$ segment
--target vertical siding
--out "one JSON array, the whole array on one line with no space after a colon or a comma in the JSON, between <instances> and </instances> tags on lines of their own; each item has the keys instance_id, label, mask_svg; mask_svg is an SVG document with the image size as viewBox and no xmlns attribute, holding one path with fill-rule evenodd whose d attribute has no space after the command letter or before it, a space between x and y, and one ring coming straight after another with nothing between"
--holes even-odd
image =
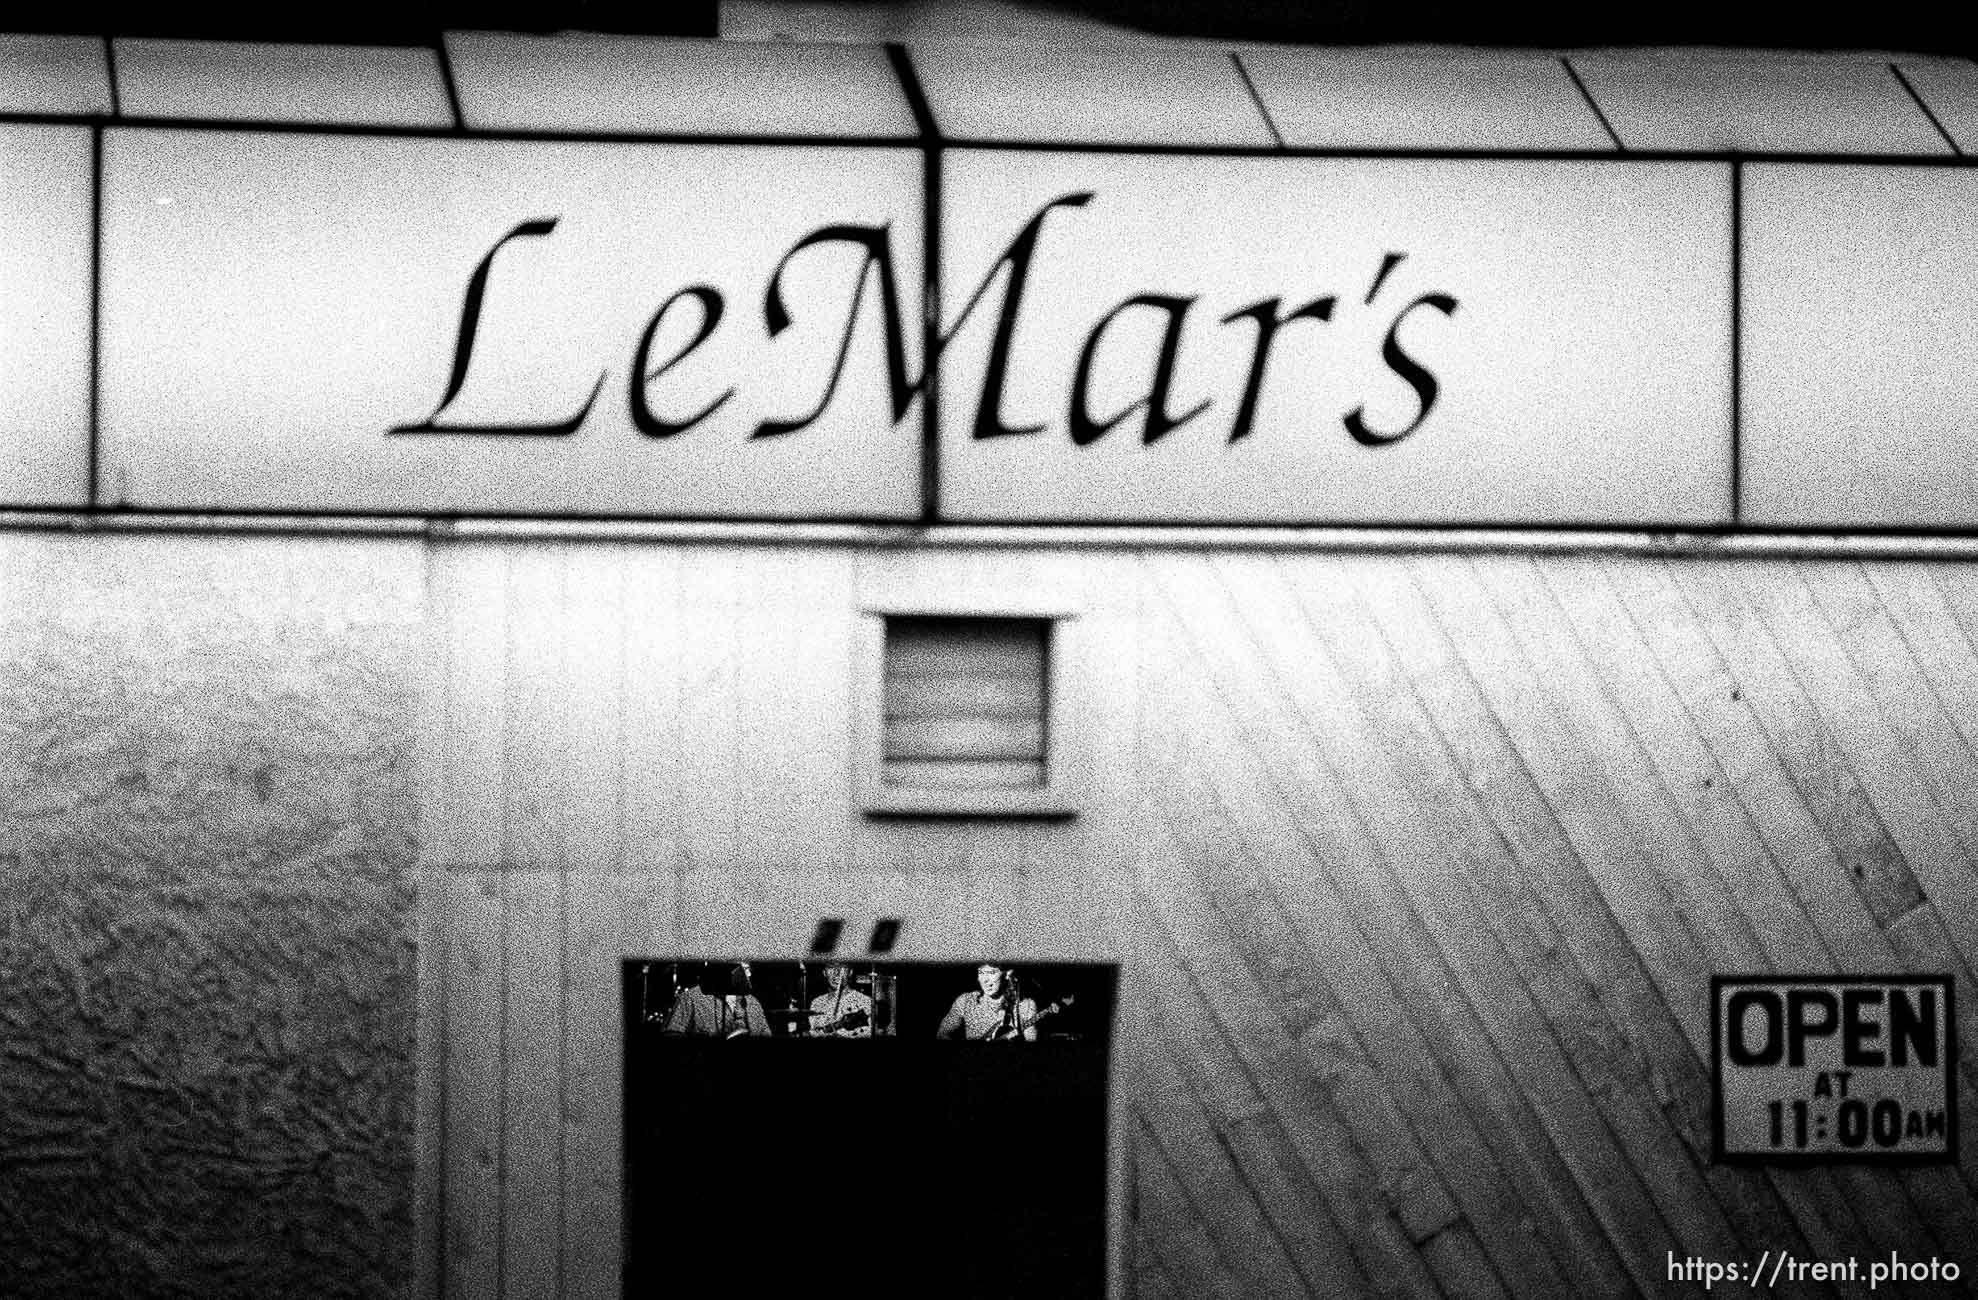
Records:
<instances>
[{"instance_id":1,"label":"vertical siding","mask_svg":"<svg viewBox=\"0 0 1978 1300\"><path fill-rule=\"evenodd\" d=\"M439 956L422 1006L435 1048L443 1292L457 1297L616 1296L621 1248L621 960L640 956L804 952L818 916L843 916L855 951L880 915L908 918L896 957L1018 951L1040 958L1109 956L1124 947L1108 920L1122 912L1092 880L1090 863L1132 860L1134 654L1130 610L1114 593L1133 562L1029 555L898 557L842 550L534 544L434 546L428 581L437 652L428 683L423 845ZM854 809L849 705L854 689L856 612L865 600L900 606L976 590L987 598L1052 589L1080 613L1093 670L1094 811L1087 818L1020 824L868 819ZM1131 872L1111 872L1125 898Z\"/></svg>"},{"instance_id":2,"label":"vertical siding","mask_svg":"<svg viewBox=\"0 0 1978 1300\"><path fill-rule=\"evenodd\" d=\"M1117 1062L1124 1169L1116 1245L1128 1293L1145 1296L1557 1297L1664 1293L1667 1256L1741 1257L1978 1259L1974 1168L1720 1167L1711 1163L1707 989L1713 973L1951 971L1967 1050L1978 1038L1971 968L1978 937L1978 572L1961 565L1638 558L1293 555L454 544L432 549L433 668L425 846L443 949L425 1012L443 1039L445 1270L452 1295L611 1295L619 1249L619 959L675 952L800 951L817 915L845 916L853 943L880 914L909 919L903 956L1009 951L1125 960ZM868 818L856 812L849 763L859 609L1039 592L1078 610L1091 752L1086 810L1070 823ZM1968 1114L1978 1078L1968 1049L1958 1085Z\"/></svg>"},{"instance_id":3,"label":"vertical siding","mask_svg":"<svg viewBox=\"0 0 1978 1300\"><path fill-rule=\"evenodd\" d=\"M1964 564L1613 557L1344 556L430 543L421 607L418 548L407 544L12 538L0 552L6 880L0 1275L9 1294L73 1294L75 1258L108 1290L394 1294L409 1286L413 883L432 1236L418 1246L453 1297L615 1296L622 1234L619 961L659 952L800 951L817 916L908 918L902 956L1008 952L1124 959L1118 1057L1121 1274L1135 1296L1571 1296L1663 1293L1666 1256L1955 1259L1978 1279L1978 1166L1719 1168L1709 1161L1708 979L1722 971L1948 972L1958 980L1960 1108L1978 1106L1978 570ZM1088 753L1085 811L1068 823L868 818L855 812L850 749L859 608L1006 602L1015 593L1076 610Z\"/></svg>"}]
</instances>

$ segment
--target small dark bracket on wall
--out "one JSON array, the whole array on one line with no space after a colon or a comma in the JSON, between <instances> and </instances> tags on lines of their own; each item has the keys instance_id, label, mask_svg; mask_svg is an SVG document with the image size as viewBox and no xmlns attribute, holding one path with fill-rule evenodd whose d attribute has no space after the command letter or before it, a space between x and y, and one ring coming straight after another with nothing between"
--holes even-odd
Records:
<instances>
[{"instance_id":1,"label":"small dark bracket on wall","mask_svg":"<svg viewBox=\"0 0 1978 1300\"><path fill-rule=\"evenodd\" d=\"M810 946L811 953L815 955L829 955L836 949L844 926L843 918L825 917L819 919L814 930Z\"/></svg>"}]
</instances>

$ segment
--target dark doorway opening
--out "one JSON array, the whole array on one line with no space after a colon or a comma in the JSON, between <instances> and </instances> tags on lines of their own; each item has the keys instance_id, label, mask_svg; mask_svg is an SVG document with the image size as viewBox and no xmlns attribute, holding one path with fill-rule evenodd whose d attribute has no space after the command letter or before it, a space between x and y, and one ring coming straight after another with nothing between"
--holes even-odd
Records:
<instances>
[{"instance_id":1,"label":"dark doorway opening","mask_svg":"<svg viewBox=\"0 0 1978 1300\"><path fill-rule=\"evenodd\" d=\"M1108 1063L1116 967L1061 964L1022 971L1025 1031L1000 1042L937 1038L945 1014L976 987L974 966L909 963L860 964L858 980L891 994L861 1031L815 1033L807 1011L822 985L815 966L749 962L752 993L764 1007L770 1032L665 1033L680 997L720 997L729 963L632 962L625 966L625 1296L676 1295L686 1283L703 1293L823 1296L1102 1297L1106 1272Z\"/></svg>"}]
</instances>

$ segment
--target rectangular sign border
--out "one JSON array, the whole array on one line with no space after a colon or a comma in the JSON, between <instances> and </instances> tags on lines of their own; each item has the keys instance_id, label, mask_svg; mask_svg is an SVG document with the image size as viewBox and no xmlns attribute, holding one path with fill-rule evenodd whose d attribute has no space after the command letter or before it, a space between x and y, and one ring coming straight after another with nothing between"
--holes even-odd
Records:
<instances>
[{"instance_id":1,"label":"rectangular sign border","mask_svg":"<svg viewBox=\"0 0 1978 1300\"><path fill-rule=\"evenodd\" d=\"M1889 975L1816 973L1791 973L1711 974L1709 989L1712 1101L1712 1164L1728 1166L1774 1166L1804 1167L1829 1164L1902 1165L1959 1165L1957 1042L1955 1011L1955 979L1951 974L1921 975L1907 972ZM1723 1095L1721 993L1725 985L1800 984L1805 983L1927 985L1943 989L1946 1038L1942 1067L1946 1076L1946 1150L1941 1153L1866 1151L1855 1153L1817 1152L1767 1154L1725 1151Z\"/></svg>"},{"instance_id":2,"label":"rectangular sign border","mask_svg":"<svg viewBox=\"0 0 1978 1300\"><path fill-rule=\"evenodd\" d=\"M717 132L563 132L195 119L106 117L96 114L6 113L3 122L85 126L100 152L106 131L148 128L167 132L477 139L491 141L655 145L678 144L798 147L812 149L878 147L922 154L924 215L930 244L939 239L942 159L945 154L990 151L1293 158L1725 163L1739 176L1732 190L1734 209L1741 198L1745 164L1865 167L1903 172L1968 167L1970 159L1909 155L1645 150L1618 154L1611 150L1477 149L1438 147L1389 149L1273 146L1121 144L947 139L921 121L916 135L876 137L740 136ZM87 502L38 504L0 502L0 514L37 526L41 520L90 523L131 519L287 531L325 524L386 525L443 530L458 522L594 525L699 524L802 526L826 522L893 527L902 519L854 515L819 517L596 513L571 514L473 509L444 512L224 506L166 507L106 502L95 464L99 434L93 409L88 432L90 467ZM1160 527L1183 533L1242 527L1316 533L1363 532L1425 536L1454 531L1502 535L1562 532L1689 537L1707 548L1711 540L1733 538L1804 538L1824 530L1749 522L1742 513L1742 400L1734 402L1731 450L1732 518L1704 526L1665 523L1399 522L1379 519L1291 525L1236 525L1167 520L1133 522L1033 521L995 525L1012 528ZM1978 527L1881 523L1839 529L1837 536L1862 539L1978 541ZM920 519L906 526L973 526L940 515L938 473L923 463ZM921 412L924 462L934 461L938 367L928 365ZM1737 312L1741 275L1733 276L1733 386L1741 377ZM101 350L93 346L88 383L92 409L101 385ZM904 47L887 45L897 72L912 72ZM92 274L92 295L101 294L100 256ZM1735 266L1743 240L1734 238L1731 250ZM99 174L94 201L100 207L102 186Z\"/></svg>"},{"instance_id":3,"label":"rectangular sign border","mask_svg":"<svg viewBox=\"0 0 1978 1300\"><path fill-rule=\"evenodd\" d=\"M1723 464L1718 468L1726 497L1721 517L1688 521L1662 516L1621 521L1583 518L1544 520L1498 517L1400 520L1383 516L1265 520L1230 517L1180 519L1129 514L1092 520L1075 516L958 517L948 514L940 453L961 451L943 442L938 406L927 413L932 467L928 475L929 523L961 527L1070 528L1275 529L1309 531L1468 531L1629 532L1720 537L1758 531L1744 525L1742 498L1742 200L1744 165L1755 156L1660 151L1399 149L1382 150L1186 144L1164 145L1086 144L1046 141L940 140L925 145L932 156L944 153L1165 156L1280 161L1597 164L1632 170L1671 164L1721 166L1727 186L1728 347L1723 359L1728 385ZM938 330L945 308L938 242L929 246L926 303ZM944 231L948 220L945 173L932 195L930 239ZM1920 161L1943 166L1960 160L1925 155ZM940 387L945 373L935 367L929 390ZM954 441L964 448L972 440L965 434ZM1881 165L1902 166L1900 157Z\"/></svg>"},{"instance_id":4,"label":"rectangular sign border","mask_svg":"<svg viewBox=\"0 0 1978 1300\"><path fill-rule=\"evenodd\" d=\"M821 511L803 513L747 512L506 509L479 505L453 510L322 505L163 504L114 498L107 490L102 399L109 362L101 339L104 292L110 278L103 254L111 138L276 136L445 143L460 141L567 149L594 146L672 149L873 152L911 161L912 178L903 192L919 202L923 227L916 251L923 259L930 254L935 207L942 199L936 162L941 147L921 138L730 136L717 133L636 134L475 131L433 127L385 128L336 124L118 119L94 124L95 158L89 399L87 505L29 505L0 502L0 514L236 520L282 532L291 520L408 524L414 528L447 528L459 521L561 525L667 525L761 527L844 526L918 530L944 521L935 516L929 466L935 457L937 353L923 350L915 404L893 427L916 442L911 484L897 512ZM902 280L921 296L920 321L901 317L926 350L938 340L938 323L925 308L932 281L924 265L920 275Z\"/></svg>"}]
</instances>

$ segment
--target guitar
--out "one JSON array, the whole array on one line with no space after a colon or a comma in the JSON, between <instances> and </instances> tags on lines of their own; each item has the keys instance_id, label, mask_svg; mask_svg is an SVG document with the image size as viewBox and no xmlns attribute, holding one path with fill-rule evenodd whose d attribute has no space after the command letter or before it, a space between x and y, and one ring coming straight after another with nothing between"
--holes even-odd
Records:
<instances>
[{"instance_id":1,"label":"guitar","mask_svg":"<svg viewBox=\"0 0 1978 1300\"><path fill-rule=\"evenodd\" d=\"M1068 995L1054 1002L1047 1007L1038 1011L1031 1017L1020 1024L1008 1022L999 1023L982 1041L1009 1041L1017 1038L1024 1032L1035 1027L1048 1018L1072 1006L1076 997Z\"/></svg>"},{"instance_id":2,"label":"guitar","mask_svg":"<svg viewBox=\"0 0 1978 1300\"><path fill-rule=\"evenodd\" d=\"M828 1035L840 1031L853 1031L865 1027L870 1018L869 1010L862 1008L847 1011L837 1017L812 1026L808 1032L814 1036Z\"/></svg>"}]
</instances>

